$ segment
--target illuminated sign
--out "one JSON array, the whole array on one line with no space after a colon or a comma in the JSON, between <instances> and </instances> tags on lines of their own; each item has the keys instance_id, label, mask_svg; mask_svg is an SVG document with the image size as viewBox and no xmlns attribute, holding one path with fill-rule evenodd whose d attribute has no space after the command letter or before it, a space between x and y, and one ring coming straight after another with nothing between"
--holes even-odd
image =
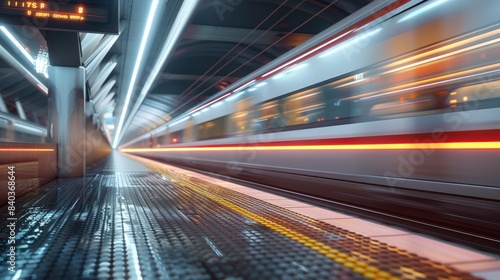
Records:
<instances>
[{"instance_id":1,"label":"illuminated sign","mask_svg":"<svg viewBox=\"0 0 500 280\"><path fill-rule=\"evenodd\" d=\"M0 24L31 26L44 29L75 31L91 33L105 33L118 34L119 30L119 0L112 0L108 1L96 0L87 1L83 0L76 1L58 0L32 1L0 0Z\"/></svg>"}]
</instances>

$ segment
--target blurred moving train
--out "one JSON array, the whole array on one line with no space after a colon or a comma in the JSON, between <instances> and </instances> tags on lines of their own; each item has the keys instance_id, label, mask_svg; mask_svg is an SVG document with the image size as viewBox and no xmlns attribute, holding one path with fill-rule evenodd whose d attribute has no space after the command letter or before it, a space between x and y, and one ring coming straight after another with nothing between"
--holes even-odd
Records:
<instances>
[{"instance_id":1,"label":"blurred moving train","mask_svg":"<svg viewBox=\"0 0 500 280\"><path fill-rule=\"evenodd\" d=\"M391 213L493 240L499 244L500 236L500 19L500 0L431 0L426 1L376 1L320 34L307 43L255 73L243 79L238 88L225 90L219 96L168 123L163 131L126 143L122 151L209 171L387 213Z\"/></svg>"}]
</instances>

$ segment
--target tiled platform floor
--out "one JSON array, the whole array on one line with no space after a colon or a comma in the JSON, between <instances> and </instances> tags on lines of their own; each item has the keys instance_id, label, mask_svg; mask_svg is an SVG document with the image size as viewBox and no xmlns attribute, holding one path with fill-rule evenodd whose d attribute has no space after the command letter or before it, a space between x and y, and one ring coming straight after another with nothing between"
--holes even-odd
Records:
<instances>
[{"instance_id":1,"label":"tiled platform floor","mask_svg":"<svg viewBox=\"0 0 500 280\"><path fill-rule=\"evenodd\" d=\"M333 214L323 209L308 210L309 205L284 200L280 197L249 189L258 199L242 193L244 187L221 181L219 186L210 178L204 178L164 165L146 161L140 163L118 153L113 153L106 163L93 169L83 179L59 179L16 201L16 266L14 272L8 271L7 253L1 255L0 276L7 279L243 279L391 279L401 278L414 279L434 278L475 279L475 275L455 269L446 258L437 261L411 253L404 248L404 237L400 247L388 245L383 239L408 234L388 229L377 229L366 235L377 234L376 239L360 234L367 222L354 222L353 218L340 213ZM497 259L474 252L475 263L484 265ZM347 230L329 222L355 224L359 230ZM455 256L454 262L466 264L465 260L454 255L464 253L456 250L449 255ZM0 219L6 220L8 211L4 206L0 213ZM2 243L3 252L9 252L8 244ZM282 206L272 204L272 199ZM9 234L4 226L3 232Z\"/></svg>"}]
</instances>

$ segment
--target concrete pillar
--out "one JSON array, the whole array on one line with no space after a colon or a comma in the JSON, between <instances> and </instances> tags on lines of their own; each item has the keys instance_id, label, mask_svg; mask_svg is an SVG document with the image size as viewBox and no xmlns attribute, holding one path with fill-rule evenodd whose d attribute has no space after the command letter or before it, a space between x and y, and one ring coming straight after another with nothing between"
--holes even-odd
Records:
<instances>
[{"instance_id":1,"label":"concrete pillar","mask_svg":"<svg viewBox=\"0 0 500 280\"><path fill-rule=\"evenodd\" d=\"M86 132L85 92L86 88L85 69L82 67L49 66L49 88L48 108L49 112L48 131L48 140L49 142L58 144L58 177L82 177L85 173L86 139L85 130Z\"/></svg>"}]
</instances>

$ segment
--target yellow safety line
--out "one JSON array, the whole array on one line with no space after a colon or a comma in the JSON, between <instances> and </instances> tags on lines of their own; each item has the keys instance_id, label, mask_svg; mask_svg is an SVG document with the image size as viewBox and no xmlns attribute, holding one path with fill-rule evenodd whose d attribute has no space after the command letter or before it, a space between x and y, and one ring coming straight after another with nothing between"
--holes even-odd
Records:
<instances>
[{"instance_id":1,"label":"yellow safety line","mask_svg":"<svg viewBox=\"0 0 500 280\"><path fill-rule=\"evenodd\" d=\"M436 149L440 150L471 149L483 150L490 149L500 149L500 141L496 141L492 142L460 142L438 143L404 143L382 144L349 144L327 145L293 145L271 146L262 145L248 146L231 146L209 147L194 147L150 148L127 148L120 150L123 152L169 152L196 151L200 152L207 151L273 151L306 150L403 150Z\"/></svg>"},{"instance_id":2,"label":"yellow safety line","mask_svg":"<svg viewBox=\"0 0 500 280\"><path fill-rule=\"evenodd\" d=\"M195 184L185 180L154 166L146 164L151 168L165 175L171 176L184 183L184 185L190 188L200 194L216 202L221 205L226 207L241 215L253 220L305 246L350 269L370 279L399 279L384 271L361 260L342 252L314 239L260 216L232 203L225 199L219 196L202 189Z\"/></svg>"}]
</instances>

